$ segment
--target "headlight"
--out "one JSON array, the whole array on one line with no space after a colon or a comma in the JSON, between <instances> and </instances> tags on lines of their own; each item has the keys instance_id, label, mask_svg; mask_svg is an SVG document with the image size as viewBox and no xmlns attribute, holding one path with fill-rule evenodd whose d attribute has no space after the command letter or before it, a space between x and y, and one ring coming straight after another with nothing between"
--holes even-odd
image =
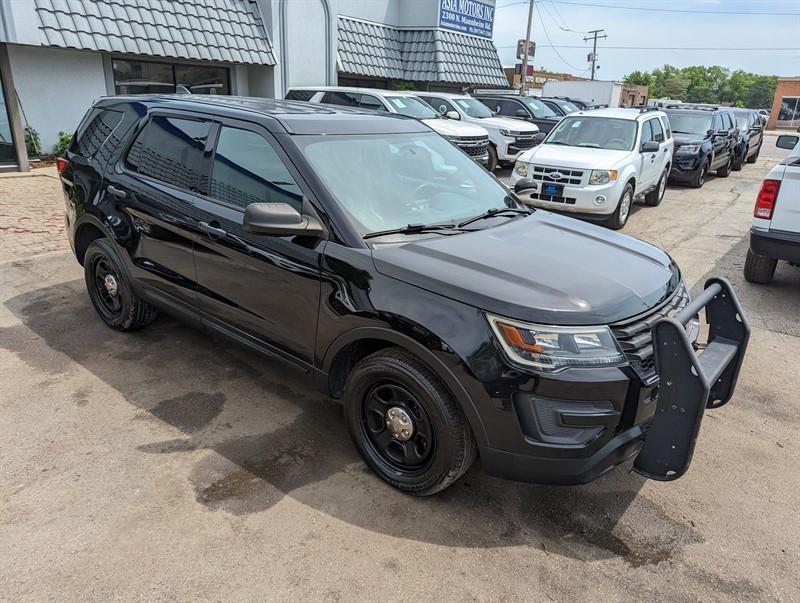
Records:
<instances>
[{"instance_id":1,"label":"headlight","mask_svg":"<svg viewBox=\"0 0 800 603\"><path fill-rule=\"evenodd\" d=\"M538 325L519 322L486 314L488 319L497 338L509 358L517 363L545 371L555 371L568 367L592 367L621 365L626 362L608 326L584 327L580 326L568 327Z\"/></svg>"},{"instance_id":2,"label":"headlight","mask_svg":"<svg viewBox=\"0 0 800 603\"><path fill-rule=\"evenodd\" d=\"M526 177L528 173L527 168L527 164L520 160L515 161L514 172L522 177Z\"/></svg>"},{"instance_id":3,"label":"headlight","mask_svg":"<svg viewBox=\"0 0 800 603\"><path fill-rule=\"evenodd\" d=\"M501 129L500 134L504 136L511 137L517 136L519 133L514 131Z\"/></svg>"},{"instance_id":4,"label":"headlight","mask_svg":"<svg viewBox=\"0 0 800 603\"><path fill-rule=\"evenodd\" d=\"M589 185L595 185L606 184L609 182L617 180L618 174L616 170L592 170L589 181Z\"/></svg>"},{"instance_id":5,"label":"headlight","mask_svg":"<svg viewBox=\"0 0 800 603\"><path fill-rule=\"evenodd\" d=\"M684 145L678 147L675 154L687 154L685 155L699 154L701 146L697 144L690 144Z\"/></svg>"}]
</instances>

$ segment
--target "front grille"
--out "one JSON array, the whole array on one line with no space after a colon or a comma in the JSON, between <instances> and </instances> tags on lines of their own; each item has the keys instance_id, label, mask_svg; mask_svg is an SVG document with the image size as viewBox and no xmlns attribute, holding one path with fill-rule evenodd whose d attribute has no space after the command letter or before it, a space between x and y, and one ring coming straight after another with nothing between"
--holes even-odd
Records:
<instances>
[{"instance_id":1,"label":"front grille","mask_svg":"<svg viewBox=\"0 0 800 603\"><path fill-rule=\"evenodd\" d=\"M535 165L529 171L529 177L534 180L542 182L554 182L560 184L581 185L585 171L583 170L568 168L548 167ZM554 173L562 174L560 178L554 179L549 176Z\"/></svg>"},{"instance_id":2,"label":"front grille","mask_svg":"<svg viewBox=\"0 0 800 603\"><path fill-rule=\"evenodd\" d=\"M655 363L652 342L651 329L659 319L668 316L674 316L681 310L689 304L690 297L684 283L681 283L670 299L655 309L630 319L611 325L610 327L630 365L641 379L647 383L655 377Z\"/></svg>"},{"instance_id":3,"label":"front grille","mask_svg":"<svg viewBox=\"0 0 800 603\"><path fill-rule=\"evenodd\" d=\"M451 140L455 142L458 146L469 144L473 144L488 143L488 136L479 135L477 136L462 136L452 137Z\"/></svg>"},{"instance_id":4,"label":"front grille","mask_svg":"<svg viewBox=\"0 0 800 603\"><path fill-rule=\"evenodd\" d=\"M472 157L479 157L486 156L488 151L488 144L477 146L468 146L460 147L462 150Z\"/></svg>"},{"instance_id":5,"label":"front grille","mask_svg":"<svg viewBox=\"0 0 800 603\"><path fill-rule=\"evenodd\" d=\"M541 193L532 193L528 196L532 199L566 204L573 205L576 203L576 198L560 196L540 194Z\"/></svg>"},{"instance_id":6,"label":"front grille","mask_svg":"<svg viewBox=\"0 0 800 603\"><path fill-rule=\"evenodd\" d=\"M526 150L538 145L539 141L533 136L527 138L515 138L513 146L521 150Z\"/></svg>"},{"instance_id":7,"label":"front grille","mask_svg":"<svg viewBox=\"0 0 800 603\"><path fill-rule=\"evenodd\" d=\"M483 157L487 155L489 141L488 136L465 136L463 137L451 137L449 140L470 156L473 157Z\"/></svg>"}]
</instances>

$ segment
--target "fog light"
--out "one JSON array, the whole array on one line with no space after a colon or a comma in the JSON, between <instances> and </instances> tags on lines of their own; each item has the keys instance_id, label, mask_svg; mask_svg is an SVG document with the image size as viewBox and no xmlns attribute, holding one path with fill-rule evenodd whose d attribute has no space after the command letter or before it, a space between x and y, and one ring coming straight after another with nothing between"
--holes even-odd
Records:
<instances>
[{"instance_id":1,"label":"fog light","mask_svg":"<svg viewBox=\"0 0 800 603\"><path fill-rule=\"evenodd\" d=\"M594 205L599 206L603 205L606 201L607 200L605 196L603 195L598 195L594 200Z\"/></svg>"}]
</instances>

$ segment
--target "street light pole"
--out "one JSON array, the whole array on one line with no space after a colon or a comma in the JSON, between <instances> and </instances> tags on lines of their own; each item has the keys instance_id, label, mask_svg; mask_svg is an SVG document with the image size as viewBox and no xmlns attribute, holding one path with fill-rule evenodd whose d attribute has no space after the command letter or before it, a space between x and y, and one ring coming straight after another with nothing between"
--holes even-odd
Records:
<instances>
[{"instance_id":1,"label":"street light pole","mask_svg":"<svg viewBox=\"0 0 800 603\"><path fill-rule=\"evenodd\" d=\"M534 0L529 0L529 6L526 35L522 66L520 96L525 96L526 88L528 57L528 52L531 41L532 18L534 7Z\"/></svg>"},{"instance_id":2,"label":"street light pole","mask_svg":"<svg viewBox=\"0 0 800 603\"><path fill-rule=\"evenodd\" d=\"M597 30L592 30L586 33L594 34L590 37L585 37L583 41L593 40L593 48L592 57L591 80L595 79L596 64L597 54L597 42L598 38L602 39L607 38L607 35L597 35L605 31L602 29Z\"/></svg>"}]
</instances>

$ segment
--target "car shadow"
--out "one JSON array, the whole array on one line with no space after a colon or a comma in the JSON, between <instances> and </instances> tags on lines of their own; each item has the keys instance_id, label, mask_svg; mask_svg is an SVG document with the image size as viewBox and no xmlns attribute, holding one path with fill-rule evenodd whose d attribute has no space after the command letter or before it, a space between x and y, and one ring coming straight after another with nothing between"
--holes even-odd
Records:
<instances>
[{"instance_id":1,"label":"car shadow","mask_svg":"<svg viewBox=\"0 0 800 603\"><path fill-rule=\"evenodd\" d=\"M77 364L120 393L137 410L132 420L152 422L153 440L137 446L142 455L178 455L196 451L210 451L217 454L192 455L186 479L198 503L218 512L244 515L266 511L286 496L354 526L392 536L455 547L490 547L524 545L583 561L619 557L634 566L657 563L677 555L685 545L703 541L687 518L673 518L661 507L638 493L646 480L621 467L589 485L574 487L533 486L490 478L477 465L452 487L434 497L417 498L402 494L382 482L367 469L350 442L340 406L309 387L308 380L275 363L196 331L167 316L144 329L123 334L109 329L96 317L79 279L20 294L5 303L22 323L4 329L1 344L54 382ZM31 331L47 346L31 345ZM81 392L82 412L92 411ZM165 426L175 433L165 439Z\"/></svg>"}]
</instances>

